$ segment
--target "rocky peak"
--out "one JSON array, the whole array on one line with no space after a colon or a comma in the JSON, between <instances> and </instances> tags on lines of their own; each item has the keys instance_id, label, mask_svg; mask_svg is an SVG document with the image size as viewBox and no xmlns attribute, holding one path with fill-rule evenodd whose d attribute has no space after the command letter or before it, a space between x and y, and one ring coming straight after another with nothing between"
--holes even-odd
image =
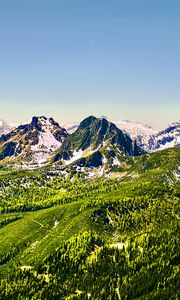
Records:
<instances>
[{"instance_id":1,"label":"rocky peak","mask_svg":"<svg viewBox=\"0 0 180 300\"><path fill-rule=\"evenodd\" d=\"M97 120L97 118L93 116L90 116L86 118L80 123L79 127L80 129L84 129L88 127L96 120Z\"/></svg>"},{"instance_id":2,"label":"rocky peak","mask_svg":"<svg viewBox=\"0 0 180 300\"><path fill-rule=\"evenodd\" d=\"M7 156L13 156L14 160L19 154L23 157L22 161L27 159L34 164L45 163L49 159L49 155L59 148L63 142L65 138L69 135L66 130L59 125L53 118L48 118L44 116L36 117L38 116L34 116L29 124L20 125L9 133L0 137L0 144L2 151L0 159L3 159Z\"/></svg>"}]
</instances>

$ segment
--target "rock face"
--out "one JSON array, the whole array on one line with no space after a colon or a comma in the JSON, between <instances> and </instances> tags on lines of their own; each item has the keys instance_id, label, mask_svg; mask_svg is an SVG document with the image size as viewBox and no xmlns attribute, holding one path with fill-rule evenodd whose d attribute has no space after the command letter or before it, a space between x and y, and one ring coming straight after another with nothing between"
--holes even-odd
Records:
<instances>
[{"instance_id":1,"label":"rock face","mask_svg":"<svg viewBox=\"0 0 180 300\"><path fill-rule=\"evenodd\" d=\"M33 117L32 120L29 124L21 125L7 134L0 137L0 161L7 157L11 157L11 162L15 160L19 159L21 163L25 162L29 165L40 165L46 163L52 153L60 147L64 139L68 137L67 131L51 118L47 118L43 116L39 117Z\"/></svg>"},{"instance_id":2,"label":"rock face","mask_svg":"<svg viewBox=\"0 0 180 300\"><path fill-rule=\"evenodd\" d=\"M113 151L115 157L117 152L120 156L136 156L140 155L145 152L137 146L136 142L133 142L129 136L121 131L116 125L108 121L104 118L98 118L91 116L82 121L79 126L77 130L68 137L63 143L58 152L54 158L55 162L59 160L66 164L72 163L79 160L78 164L85 165L89 167L95 167L96 165L100 165L107 160L106 155L108 155L109 151Z\"/></svg>"}]
</instances>

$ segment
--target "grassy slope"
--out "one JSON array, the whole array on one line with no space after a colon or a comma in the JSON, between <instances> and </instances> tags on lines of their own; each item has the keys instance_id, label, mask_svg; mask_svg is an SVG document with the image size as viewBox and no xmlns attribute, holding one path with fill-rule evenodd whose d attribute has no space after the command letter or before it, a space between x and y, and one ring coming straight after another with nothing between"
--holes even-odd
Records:
<instances>
[{"instance_id":1,"label":"grassy slope","mask_svg":"<svg viewBox=\"0 0 180 300\"><path fill-rule=\"evenodd\" d=\"M92 208L86 208L85 210L79 211L82 205L82 202L77 202L73 203L67 204L35 212L22 214L23 218L20 220L15 221L9 224L0 230L0 248L1 258L9 252L10 257L5 264L2 264L1 268L2 274L6 269L6 264L11 265L15 259L20 265L26 265L37 264L63 242L72 236L78 234L80 231L93 230L93 223L91 219L91 216L96 207ZM55 228L54 226L55 222L59 222ZM99 234L101 234L101 230L99 227Z\"/></svg>"},{"instance_id":2,"label":"grassy slope","mask_svg":"<svg viewBox=\"0 0 180 300\"><path fill-rule=\"evenodd\" d=\"M95 231L99 237L104 239L106 243L111 243L124 241L126 243L131 236L136 247L145 247L149 259L149 263L156 260L158 252L165 257L170 252L164 243L166 239L166 230L169 224L169 230L167 237L172 243L176 236L176 231L172 232L174 227L179 226L179 209L178 188L174 189L178 184L172 172L177 171L179 163L180 153L179 149L169 149L169 150L158 152L152 155L147 155L136 159L134 164L128 174L128 177L122 178L121 181L113 181L107 182L107 187L102 184L103 180L100 180L90 188L82 185L75 198L75 202L59 205L49 208L33 212L25 212L11 213L0 215L0 222L8 218L12 218L12 222L3 226L0 230L0 250L1 256L0 276L4 278L14 269L14 265L23 266L33 265L38 267L51 254L55 253L57 248L72 237L84 231ZM154 250L145 244L144 240L151 238L154 242L158 241L158 236L162 241ZM108 214L113 222L113 227L104 221ZM114 257L114 253L110 251L107 257ZM175 252L177 248L173 248L172 255L176 256ZM13 220L14 216L22 217L18 220ZM100 260L100 265L103 264L103 256ZM70 193L73 201L73 189ZM111 263L109 263L110 271L112 267ZM137 278L131 280L140 280L139 276ZM14 178L19 175L14 173ZM59 222L55 228L55 222ZM152 251L157 251L151 255ZM103 266L98 270L103 270ZM135 287L137 283L133 283Z\"/></svg>"}]
</instances>

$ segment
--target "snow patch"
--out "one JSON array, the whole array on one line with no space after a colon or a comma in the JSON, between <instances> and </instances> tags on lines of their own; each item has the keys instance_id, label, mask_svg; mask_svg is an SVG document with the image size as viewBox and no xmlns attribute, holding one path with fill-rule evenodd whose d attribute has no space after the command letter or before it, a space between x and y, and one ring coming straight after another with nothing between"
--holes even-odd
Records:
<instances>
[{"instance_id":1,"label":"snow patch","mask_svg":"<svg viewBox=\"0 0 180 300\"><path fill-rule=\"evenodd\" d=\"M46 126L43 126L43 131L39 133L39 140L38 144L34 145L31 145L32 157L32 161L34 165L38 164L40 167L44 165L47 161L49 157L49 154L53 153L56 150L60 147L62 143L56 140L53 134L52 129L52 124L47 120L44 120L44 122L46 121Z\"/></svg>"},{"instance_id":2,"label":"snow patch","mask_svg":"<svg viewBox=\"0 0 180 300\"><path fill-rule=\"evenodd\" d=\"M102 163L105 164L108 162L107 158L105 157L102 158Z\"/></svg>"},{"instance_id":3,"label":"snow patch","mask_svg":"<svg viewBox=\"0 0 180 300\"><path fill-rule=\"evenodd\" d=\"M47 126L45 131L41 132L39 135L39 141L37 145L32 145L31 148L32 151L41 151L45 150L49 152L52 152L61 146L62 143L56 140L53 134Z\"/></svg>"},{"instance_id":4,"label":"snow patch","mask_svg":"<svg viewBox=\"0 0 180 300\"><path fill-rule=\"evenodd\" d=\"M71 157L72 158L66 161L64 161L66 165L68 165L81 158L83 153L84 152L80 149L79 151L75 151L73 152L73 156Z\"/></svg>"},{"instance_id":5,"label":"snow patch","mask_svg":"<svg viewBox=\"0 0 180 300\"><path fill-rule=\"evenodd\" d=\"M112 166L120 166L121 164L116 156L115 158L114 156Z\"/></svg>"}]
</instances>

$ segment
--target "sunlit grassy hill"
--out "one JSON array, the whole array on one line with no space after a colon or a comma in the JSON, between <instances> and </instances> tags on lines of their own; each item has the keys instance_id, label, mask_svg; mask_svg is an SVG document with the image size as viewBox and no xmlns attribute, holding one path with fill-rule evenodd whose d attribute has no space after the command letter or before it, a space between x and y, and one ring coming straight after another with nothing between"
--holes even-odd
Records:
<instances>
[{"instance_id":1,"label":"sunlit grassy hill","mask_svg":"<svg viewBox=\"0 0 180 300\"><path fill-rule=\"evenodd\" d=\"M179 299L180 269L180 245L179 234L180 224L179 177L180 148L175 148L144 155L131 160L127 159L125 168L112 170L110 176L102 176L87 178L84 173L75 169L64 176L61 172L56 172L50 167L44 168L34 171L13 171L1 170L0 181L0 275L1 280L0 291L0 299L137 299Z\"/></svg>"}]
</instances>

